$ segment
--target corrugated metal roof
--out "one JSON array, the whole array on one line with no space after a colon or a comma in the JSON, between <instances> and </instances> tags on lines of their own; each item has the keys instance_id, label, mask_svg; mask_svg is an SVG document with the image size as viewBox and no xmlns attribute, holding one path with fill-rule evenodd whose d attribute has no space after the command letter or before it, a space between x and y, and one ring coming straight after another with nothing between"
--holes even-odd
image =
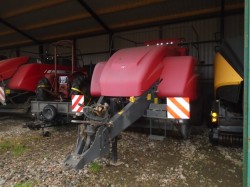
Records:
<instances>
[{"instance_id":1,"label":"corrugated metal roof","mask_svg":"<svg viewBox=\"0 0 250 187\"><path fill-rule=\"evenodd\" d=\"M171 23L179 21L185 21L193 19L200 19L205 17L219 15L221 10L221 1L215 0L127 0L52 0L24 0L20 1L12 0L1 0L0 13L0 48L9 48L14 46L30 44L37 42L44 42L55 41L61 39L69 39L107 33L110 32L114 33L120 31L124 31L131 29L145 28L149 26ZM243 0L225 0L225 12L228 13L243 11L244 5Z\"/></svg>"}]
</instances>

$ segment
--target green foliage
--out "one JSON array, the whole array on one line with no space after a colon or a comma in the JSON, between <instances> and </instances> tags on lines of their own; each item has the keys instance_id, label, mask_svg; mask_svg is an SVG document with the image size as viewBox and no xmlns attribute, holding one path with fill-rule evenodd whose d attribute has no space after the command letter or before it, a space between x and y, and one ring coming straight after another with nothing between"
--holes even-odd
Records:
<instances>
[{"instance_id":1,"label":"green foliage","mask_svg":"<svg viewBox=\"0 0 250 187\"><path fill-rule=\"evenodd\" d=\"M101 169L101 165L97 162L93 161L95 162L91 162L90 165L90 170L93 172L99 172Z\"/></svg>"},{"instance_id":2,"label":"green foliage","mask_svg":"<svg viewBox=\"0 0 250 187\"><path fill-rule=\"evenodd\" d=\"M56 132L60 132L62 129L62 127L57 124L57 125L53 127L53 131Z\"/></svg>"},{"instance_id":3,"label":"green foliage","mask_svg":"<svg viewBox=\"0 0 250 187\"><path fill-rule=\"evenodd\" d=\"M21 144L18 144L14 146L12 150L12 152L13 156L17 156L21 155L27 150L26 146Z\"/></svg>"},{"instance_id":4,"label":"green foliage","mask_svg":"<svg viewBox=\"0 0 250 187\"><path fill-rule=\"evenodd\" d=\"M0 152L4 152L9 150L11 147L11 142L7 141L3 141L5 142L0 142Z\"/></svg>"},{"instance_id":5,"label":"green foliage","mask_svg":"<svg viewBox=\"0 0 250 187\"><path fill-rule=\"evenodd\" d=\"M0 142L0 153L7 152L5 151L9 151L11 152L13 156L17 156L21 155L25 152L27 151L27 147L23 144L15 141L4 140L6 141Z\"/></svg>"},{"instance_id":6,"label":"green foliage","mask_svg":"<svg viewBox=\"0 0 250 187\"><path fill-rule=\"evenodd\" d=\"M15 187L31 187L32 186L31 182L27 181L23 183L18 183L13 186Z\"/></svg>"}]
</instances>

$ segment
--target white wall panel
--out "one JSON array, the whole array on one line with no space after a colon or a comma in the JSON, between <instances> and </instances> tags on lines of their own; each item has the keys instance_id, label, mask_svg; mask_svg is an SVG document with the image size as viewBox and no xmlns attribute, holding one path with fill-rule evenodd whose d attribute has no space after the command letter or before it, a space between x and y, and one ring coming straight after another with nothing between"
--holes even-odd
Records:
<instances>
[{"instance_id":1,"label":"white wall panel","mask_svg":"<svg viewBox=\"0 0 250 187\"><path fill-rule=\"evenodd\" d=\"M39 46L35 45L37 46L30 46L18 48L20 49L20 56L28 56L36 58L39 58Z\"/></svg>"},{"instance_id":2,"label":"white wall panel","mask_svg":"<svg viewBox=\"0 0 250 187\"><path fill-rule=\"evenodd\" d=\"M77 59L78 57L78 62L81 67L84 65L89 65L93 64L92 65L96 64L100 62L107 61L109 57L109 53L105 53L101 54L93 54L78 56Z\"/></svg>"},{"instance_id":3,"label":"white wall panel","mask_svg":"<svg viewBox=\"0 0 250 187\"><path fill-rule=\"evenodd\" d=\"M161 27L154 27L145 29L135 30L124 32L115 33L113 40L113 48L117 50L122 48L131 47L142 45L144 41L150 40L154 40L162 38L177 38L181 37L186 39L187 42L198 42L211 41L206 43L199 44L199 53L200 61L203 61L205 65L213 63L214 53L214 48L218 44L212 41L215 40L215 35L220 32L220 25L221 21L220 18L212 18L208 19L188 22L175 24L166 25ZM76 40L76 46L78 50L78 58L80 64L95 64L101 61L106 61L109 57L109 35L100 35L102 36L91 37L79 39ZM243 35L243 27L244 23L243 14L239 14L225 17L224 24L225 22L225 37L232 37L236 36ZM19 48L21 52L19 53L22 55L36 56L36 53L38 53L38 46L31 46L27 47L23 47ZM212 79L213 75L213 71L212 67L203 67L201 71L203 78L208 79ZM5 50L0 52L0 54L3 54L7 56L15 56L15 51ZM49 47L49 45L44 45L44 50L49 52L49 54L53 54L53 48ZM194 47L190 47L190 54L197 57L197 51Z\"/></svg>"},{"instance_id":4,"label":"white wall panel","mask_svg":"<svg viewBox=\"0 0 250 187\"><path fill-rule=\"evenodd\" d=\"M187 42L205 42L199 45L199 61L204 63L204 66L199 66L199 71L202 78L207 79L213 79L213 66L212 66L215 53L215 48L218 44L214 40L218 39L219 34L220 30L220 25L221 21L220 18L212 18L208 19L188 22L168 25L161 27L155 27L146 29L136 30L125 32L117 33L114 39L114 48L119 49L129 47L133 47L141 44L145 41L150 40L155 40L161 38L185 38ZM243 31L243 15L234 15L232 16L225 17L225 37L232 37L242 35ZM190 54L198 58L198 54L197 49L191 46L190 49ZM126 39L122 39L118 37L120 36Z\"/></svg>"},{"instance_id":5,"label":"white wall panel","mask_svg":"<svg viewBox=\"0 0 250 187\"><path fill-rule=\"evenodd\" d=\"M181 37L186 39L187 42L193 42L209 40L214 40L214 33L218 32L217 20L215 19L210 19L212 20L197 21L171 25L165 26L163 29L163 37L166 38L177 38Z\"/></svg>"},{"instance_id":6,"label":"white wall panel","mask_svg":"<svg viewBox=\"0 0 250 187\"><path fill-rule=\"evenodd\" d=\"M15 56L12 52L12 50L2 50L1 52L0 50L0 55L1 55L5 56L9 58L10 57Z\"/></svg>"},{"instance_id":7,"label":"white wall panel","mask_svg":"<svg viewBox=\"0 0 250 187\"><path fill-rule=\"evenodd\" d=\"M244 34L244 19L243 15L236 15L232 16L229 16L225 18L225 37L228 38L238 36L243 36Z\"/></svg>"},{"instance_id":8,"label":"white wall panel","mask_svg":"<svg viewBox=\"0 0 250 187\"><path fill-rule=\"evenodd\" d=\"M91 37L80 39L79 39L76 41L76 45L77 49L80 49L82 53L96 53L104 51L108 51L109 49L109 39L108 35L103 35L101 36Z\"/></svg>"},{"instance_id":9,"label":"white wall panel","mask_svg":"<svg viewBox=\"0 0 250 187\"><path fill-rule=\"evenodd\" d=\"M135 30L127 32L116 33L114 39L114 49L119 49L129 47L133 47L141 45L146 41L151 40L159 39L159 27L153 27L155 28L143 29L139 30ZM120 37L122 38L119 38ZM122 39L123 38L125 39Z\"/></svg>"}]
</instances>

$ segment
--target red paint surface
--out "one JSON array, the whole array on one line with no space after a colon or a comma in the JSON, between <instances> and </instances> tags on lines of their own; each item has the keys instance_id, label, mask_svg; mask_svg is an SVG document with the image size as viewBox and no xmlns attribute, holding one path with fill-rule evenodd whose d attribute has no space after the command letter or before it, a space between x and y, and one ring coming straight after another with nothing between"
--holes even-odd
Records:
<instances>
[{"instance_id":1,"label":"red paint surface","mask_svg":"<svg viewBox=\"0 0 250 187\"><path fill-rule=\"evenodd\" d=\"M154 46L130 48L120 50L113 55L106 63L100 63L96 65L92 78L91 87L91 94L95 96L101 95L106 96L122 97L139 96L143 94L147 90L158 80L162 80L158 88L158 95L163 98L168 97L190 97L191 100L196 98L196 87L197 77L194 72L195 60L189 56L185 56L187 51L183 50L183 47L173 46L161 46Z\"/></svg>"},{"instance_id":2,"label":"red paint surface","mask_svg":"<svg viewBox=\"0 0 250 187\"><path fill-rule=\"evenodd\" d=\"M19 57L15 58L7 59L0 61L0 81L3 80L5 80L11 78L13 75L18 69L21 65L27 63L27 62L29 59L29 57L25 56L23 57Z\"/></svg>"},{"instance_id":3,"label":"red paint surface","mask_svg":"<svg viewBox=\"0 0 250 187\"><path fill-rule=\"evenodd\" d=\"M196 88L197 80L197 76L194 71L195 65L195 60L193 57L189 56L182 56L178 57L166 57L163 62L164 64L164 68L160 77L162 80L158 87L158 96L161 97L189 97L191 101L197 98L197 92Z\"/></svg>"}]
</instances>

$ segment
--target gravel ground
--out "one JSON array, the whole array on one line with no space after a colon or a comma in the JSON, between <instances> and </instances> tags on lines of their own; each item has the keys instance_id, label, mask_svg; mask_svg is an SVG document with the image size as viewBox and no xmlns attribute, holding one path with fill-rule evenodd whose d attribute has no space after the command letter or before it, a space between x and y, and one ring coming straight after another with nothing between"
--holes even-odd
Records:
<instances>
[{"instance_id":1,"label":"gravel ground","mask_svg":"<svg viewBox=\"0 0 250 187\"><path fill-rule=\"evenodd\" d=\"M21 126L29 119L18 117L14 119L6 117L0 120L0 186L6 187L13 186L89 186L111 187L126 186L130 187L165 186L190 186L194 187L198 186L219 187L223 186L228 187L233 187L242 186L242 170L243 166L242 159L243 157L242 148L230 148L210 145L207 136L207 130L195 135L192 135L191 139L185 141L174 137L168 137L163 141L158 141L149 139L147 134L128 131L122 133L121 138L118 142L118 151L119 161L117 165L110 164L109 159L100 159L78 171L72 170L64 170L62 164L67 154L71 152L74 147L76 140L77 125L70 125L62 127L51 128L51 137L41 137L41 131L31 131Z\"/></svg>"}]
</instances>

